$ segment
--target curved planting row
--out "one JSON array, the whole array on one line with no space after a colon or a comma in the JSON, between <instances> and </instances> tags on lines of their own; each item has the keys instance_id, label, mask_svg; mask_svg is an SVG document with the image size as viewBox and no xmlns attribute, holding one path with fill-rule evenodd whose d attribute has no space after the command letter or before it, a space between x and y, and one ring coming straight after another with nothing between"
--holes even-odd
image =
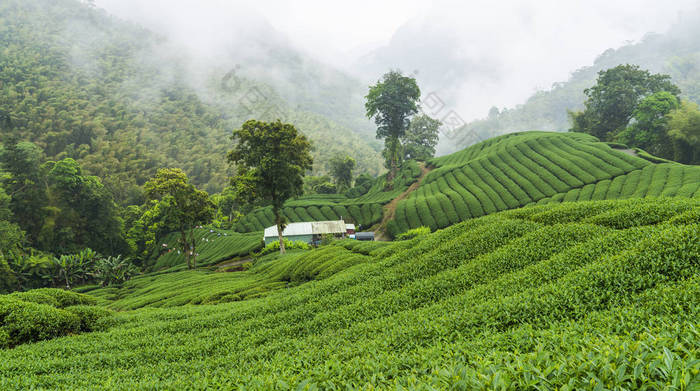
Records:
<instances>
[{"instance_id":1,"label":"curved planting row","mask_svg":"<svg viewBox=\"0 0 700 391\"><path fill-rule=\"evenodd\" d=\"M118 312L106 331L0 350L0 372L8 389L83 389L103 384L115 389L201 388L306 389L627 389L698 389L698 329L700 282L700 227L697 223L698 200L628 200L538 205L470 220L426 236L371 249L366 257L335 245L258 264L248 272L207 274L192 272L146 277L126 283L113 307L134 308L143 297L154 301L137 311ZM203 303L245 300L213 306L194 306L201 299Z\"/></svg>"},{"instance_id":2,"label":"curved planting row","mask_svg":"<svg viewBox=\"0 0 700 391\"><path fill-rule=\"evenodd\" d=\"M699 168L672 164L653 165L649 161L617 151L587 135L570 133L524 132L489 140L452 155L431 160L431 164L436 167L424 180L418 189L397 205L395 218L388 228L393 235L421 226L427 226L433 229L442 228L467 219L538 202L588 200L653 196L678 196L693 197L697 189Z\"/></svg>"},{"instance_id":3,"label":"curved planting row","mask_svg":"<svg viewBox=\"0 0 700 391\"><path fill-rule=\"evenodd\" d=\"M208 228L201 228L195 230L194 234L196 242L197 264L204 266L214 264L229 259L247 255L263 247L262 230L255 232L242 234L234 231L212 229ZM163 242L168 246L162 246L163 253L157 260L153 270L159 270L166 267L171 267L184 264L186 262L184 256L178 248L178 244L179 234L172 233Z\"/></svg>"},{"instance_id":4,"label":"curved planting row","mask_svg":"<svg viewBox=\"0 0 700 391\"><path fill-rule=\"evenodd\" d=\"M579 201L655 197L677 197L700 198L700 167L694 166L688 166L672 163L652 165L625 175L618 176L610 180L605 180L573 189L565 193L558 194L550 198L542 199L538 203Z\"/></svg>"},{"instance_id":5,"label":"curved planting row","mask_svg":"<svg viewBox=\"0 0 700 391\"><path fill-rule=\"evenodd\" d=\"M383 212L382 206L400 195L421 176L421 169L415 161L406 161L399 171L390 188L388 188L385 177L376 178L367 193L356 198L349 198L344 195L309 195L287 201L282 212L287 222L322 221L343 219L347 222L356 224L366 228L381 221ZM234 230L238 232L248 232L261 231L274 224L274 217L271 207L263 207L255 210L240 219L234 226Z\"/></svg>"}]
</instances>

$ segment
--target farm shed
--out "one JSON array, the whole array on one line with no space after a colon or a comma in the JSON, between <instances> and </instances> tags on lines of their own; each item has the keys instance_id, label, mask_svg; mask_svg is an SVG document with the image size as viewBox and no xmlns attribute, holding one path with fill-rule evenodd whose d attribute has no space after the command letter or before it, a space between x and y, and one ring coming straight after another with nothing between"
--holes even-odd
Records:
<instances>
[{"instance_id":1,"label":"farm shed","mask_svg":"<svg viewBox=\"0 0 700 391\"><path fill-rule=\"evenodd\" d=\"M356 240L365 241L374 241L375 237L373 232L358 232L354 235Z\"/></svg>"},{"instance_id":2,"label":"farm shed","mask_svg":"<svg viewBox=\"0 0 700 391\"><path fill-rule=\"evenodd\" d=\"M331 234L340 237L345 237L347 230L345 222L341 219L336 221L328 221L306 222L291 223L287 225L283 231L283 237L292 241L303 241L307 243L313 243L321 240L321 235ZM264 240L266 245L270 243L278 240L278 231L276 225L268 227L264 231Z\"/></svg>"}]
</instances>

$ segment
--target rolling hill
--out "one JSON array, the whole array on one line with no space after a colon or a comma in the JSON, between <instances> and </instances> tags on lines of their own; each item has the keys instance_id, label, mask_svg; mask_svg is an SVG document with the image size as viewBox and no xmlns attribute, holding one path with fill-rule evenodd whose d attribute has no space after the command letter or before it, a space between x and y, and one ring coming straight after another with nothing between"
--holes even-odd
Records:
<instances>
[{"instance_id":1,"label":"rolling hill","mask_svg":"<svg viewBox=\"0 0 700 391\"><path fill-rule=\"evenodd\" d=\"M0 386L6 390L40 388L63 389L94 388L115 389L178 388L297 389L609 389L670 388L690 391L700 386L697 319L700 282L699 200L681 199L640 199L535 205L476 218L412 240L387 244L342 241L327 247L260 262L247 272L211 274L199 271L139 277L119 288L98 289L88 292L98 298L97 308L141 309L103 313L87 324L95 331L75 334L79 324L72 312L32 302L41 298L30 295L12 298L0 297L0 312L5 320L0 332L9 342L31 337L12 349L0 349ZM38 323L46 337L65 335L48 341L30 342ZM43 323L33 322L31 316L44 307L53 317Z\"/></svg>"},{"instance_id":2,"label":"rolling hill","mask_svg":"<svg viewBox=\"0 0 700 391\"><path fill-rule=\"evenodd\" d=\"M664 163L643 152L617 150L587 134L548 132L520 132L493 138L455 153L430 160L427 164L430 171L424 177L411 162L396 189L390 192L383 191L384 182L377 181L372 189L358 199L341 196L311 196L289 201L283 211L289 222L334 219L342 216L362 225L365 229L372 225L376 228L385 229L393 236L413 228L428 226L433 230L446 227L469 219L536 203L654 197L677 197L700 198L700 167L671 163ZM273 223L271 208L261 208L244 217L234 228L240 232L259 231ZM389 212L385 206L418 179L420 183L415 190L397 202L392 220L383 227L376 226Z\"/></svg>"},{"instance_id":3,"label":"rolling hill","mask_svg":"<svg viewBox=\"0 0 700 391\"><path fill-rule=\"evenodd\" d=\"M574 133L536 132L522 132L494 138L453 154L433 159L428 163L435 168L424 179L418 189L397 205L394 221L388 227L393 235L420 226L427 226L433 229L442 228L467 219L527 205L533 203L650 197L675 196L700 198L700 167L672 163L656 164L633 153L617 150L589 135Z\"/></svg>"}]
</instances>

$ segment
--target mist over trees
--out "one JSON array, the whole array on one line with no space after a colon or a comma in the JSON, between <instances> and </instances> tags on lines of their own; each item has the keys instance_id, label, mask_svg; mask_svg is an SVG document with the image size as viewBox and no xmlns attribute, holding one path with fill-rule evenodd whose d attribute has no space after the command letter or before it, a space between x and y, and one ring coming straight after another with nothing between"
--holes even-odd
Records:
<instances>
[{"instance_id":1,"label":"mist over trees","mask_svg":"<svg viewBox=\"0 0 700 391\"><path fill-rule=\"evenodd\" d=\"M600 72L596 84L583 92L587 95L584 111L570 113L572 124L572 131L591 134L604 141L618 142L631 147L640 148L656 156L689 164L698 164L694 158L697 145L688 135L698 131L689 123L680 118L693 118L693 106L686 104L683 112L679 113L681 90L672 83L669 75L653 74L634 65L622 65ZM675 117L675 130L670 127L670 120Z\"/></svg>"},{"instance_id":2,"label":"mist over trees","mask_svg":"<svg viewBox=\"0 0 700 391\"><path fill-rule=\"evenodd\" d=\"M627 64L635 65L650 72L670 75L672 83L679 87L682 92L681 99L700 104L700 68L696 66L700 53L700 26L700 11L687 12L664 34L648 34L638 42L607 50L598 56L592 65L580 68L572 73L568 80L554 83L550 89L538 91L521 104L514 107L502 107L487 118L471 121L456 132L455 148L462 148L474 142L476 134L481 140L507 133L535 129L551 131L566 131L572 127L567 111L583 111L586 97L583 91L594 86L599 72Z\"/></svg>"}]
</instances>

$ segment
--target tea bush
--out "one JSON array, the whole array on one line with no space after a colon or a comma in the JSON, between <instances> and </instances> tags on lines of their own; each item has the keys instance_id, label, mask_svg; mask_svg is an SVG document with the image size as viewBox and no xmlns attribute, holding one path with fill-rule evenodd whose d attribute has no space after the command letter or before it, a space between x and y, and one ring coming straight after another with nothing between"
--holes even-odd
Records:
<instances>
[{"instance_id":1,"label":"tea bush","mask_svg":"<svg viewBox=\"0 0 700 391\"><path fill-rule=\"evenodd\" d=\"M21 344L92 330L98 320L110 315L110 311L99 307L95 307L96 299L85 295L58 289L45 288L24 292L19 292L8 295L0 295L0 347L13 347Z\"/></svg>"},{"instance_id":2,"label":"tea bush","mask_svg":"<svg viewBox=\"0 0 700 391\"><path fill-rule=\"evenodd\" d=\"M249 271L233 273L190 271L138 276L119 287L104 287L89 292L110 308L123 310L97 321L97 331L0 350L1 389L280 389L565 389L665 389L694 390L700 388L700 333L696 327L700 314L700 223L697 219L700 199L639 199L540 204L471 219L414 239L389 243L362 243L342 239L322 248L261 256ZM0 341L13 336L0 327ZM27 303L33 307L54 308L45 304Z\"/></svg>"},{"instance_id":3,"label":"tea bush","mask_svg":"<svg viewBox=\"0 0 700 391\"><path fill-rule=\"evenodd\" d=\"M648 160L628 155L590 137L583 137L569 133L524 132L495 138L448 156L433 159L430 163L435 168L425 179L417 190L399 203L391 233L395 236L410 229L425 225L432 229L443 228L463 220L535 203L565 202L648 197L677 197L700 198L700 167L673 163L651 164Z\"/></svg>"}]
</instances>

